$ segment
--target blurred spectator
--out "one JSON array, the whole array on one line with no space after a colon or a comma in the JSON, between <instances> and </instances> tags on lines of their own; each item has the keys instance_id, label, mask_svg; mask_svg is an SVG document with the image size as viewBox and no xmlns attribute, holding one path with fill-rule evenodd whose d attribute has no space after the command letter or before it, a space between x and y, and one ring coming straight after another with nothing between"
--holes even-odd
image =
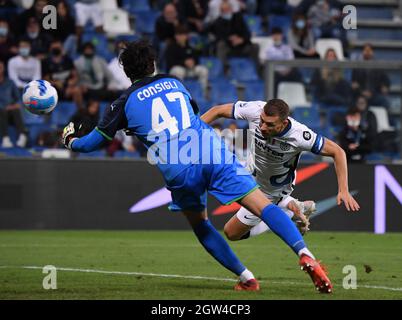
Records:
<instances>
[{"instance_id":1,"label":"blurred spectator","mask_svg":"<svg viewBox=\"0 0 402 320\"><path fill-rule=\"evenodd\" d=\"M272 36L273 44L267 47L265 54L265 60L294 60L294 56L293 51L290 46L285 43L284 44L283 35L281 28L272 28ZM275 89L279 83L283 81L292 81L301 82L301 75L297 69L284 66L276 66L275 71Z\"/></svg>"},{"instance_id":2,"label":"blurred spectator","mask_svg":"<svg viewBox=\"0 0 402 320\"><path fill-rule=\"evenodd\" d=\"M290 27L287 38L290 46L293 50L294 56L297 58L319 58L319 56L315 49L315 45L314 36L312 32L304 15L300 14L297 14L293 16L291 29Z\"/></svg>"},{"instance_id":3,"label":"blurred spectator","mask_svg":"<svg viewBox=\"0 0 402 320\"><path fill-rule=\"evenodd\" d=\"M42 29L37 19L33 17L28 19L26 29L25 38L28 39L31 45L31 55L41 60L45 59L47 56L51 39L51 38L48 34L41 31Z\"/></svg>"},{"instance_id":4,"label":"blurred spectator","mask_svg":"<svg viewBox=\"0 0 402 320\"><path fill-rule=\"evenodd\" d=\"M211 0L209 3L208 7L208 11L207 15L205 19L205 23L210 23L218 19L221 13L221 6L223 2L228 2L231 6L233 14L234 13L236 13L240 11L241 7L241 2L238 0Z\"/></svg>"},{"instance_id":5,"label":"blurred spectator","mask_svg":"<svg viewBox=\"0 0 402 320\"><path fill-rule=\"evenodd\" d=\"M257 67L259 65L258 54L258 46L250 42L251 34L241 12L233 13L233 12L230 2L222 2L220 8L220 16L210 25L209 30L216 39L217 55L225 66L227 65L227 60L228 56L239 56L252 58Z\"/></svg>"},{"instance_id":6,"label":"blurred spectator","mask_svg":"<svg viewBox=\"0 0 402 320\"><path fill-rule=\"evenodd\" d=\"M368 99L370 105L375 106L383 106L388 108L390 104L388 98L390 85L390 81L387 75L383 70L375 69L353 69L352 76L352 86L355 96L362 94ZM362 54L359 60L366 61L374 61L374 51L371 44L365 44L362 51Z\"/></svg>"},{"instance_id":7,"label":"blurred spectator","mask_svg":"<svg viewBox=\"0 0 402 320\"><path fill-rule=\"evenodd\" d=\"M87 107L82 109L78 110L76 114L74 114L70 120L70 122L73 122L78 129L79 127L79 135L82 136L89 134L97 125L99 121L100 115L100 105L99 101L95 100L89 100Z\"/></svg>"},{"instance_id":8,"label":"blurred spectator","mask_svg":"<svg viewBox=\"0 0 402 320\"><path fill-rule=\"evenodd\" d=\"M18 20L18 30L16 31L19 35L23 35L26 31L27 25L30 18L34 18L41 23L42 23L44 16L43 12L43 8L49 4L49 0L35 0L34 5L29 9L24 11L19 15Z\"/></svg>"},{"instance_id":9,"label":"blurred spectator","mask_svg":"<svg viewBox=\"0 0 402 320\"><path fill-rule=\"evenodd\" d=\"M367 110L367 100L362 96L357 99L356 106L349 110L346 116L346 124L339 136L340 144L345 151L349 161L354 161L361 162L367 154L373 152L375 147L375 141L377 130L377 126L376 119L373 113Z\"/></svg>"},{"instance_id":10,"label":"blurred spectator","mask_svg":"<svg viewBox=\"0 0 402 320\"><path fill-rule=\"evenodd\" d=\"M18 49L16 44L15 39L11 32L9 25L9 24L6 20L0 19L0 60L7 64L8 60L13 56L17 54L18 54Z\"/></svg>"},{"instance_id":11,"label":"blurred spectator","mask_svg":"<svg viewBox=\"0 0 402 320\"><path fill-rule=\"evenodd\" d=\"M76 23L70 11L70 7L65 0L58 0L57 6L57 24L59 27L54 30L53 29L49 30L54 38L58 39L64 42L69 36L75 34L75 27Z\"/></svg>"},{"instance_id":12,"label":"blurred spectator","mask_svg":"<svg viewBox=\"0 0 402 320\"><path fill-rule=\"evenodd\" d=\"M289 15L291 11L291 7L288 5L287 1L281 0L276 0L262 1L260 0L258 3L258 13L262 16L271 15L269 14L282 15Z\"/></svg>"},{"instance_id":13,"label":"blurred spectator","mask_svg":"<svg viewBox=\"0 0 402 320\"><path fill-rule=\"evenodd\" d=\"M121 52L125 47L126 46L124 41L120 41L116 43L116 57L111 60L108 66L109 71L113 75L114 79L113 83L109 86L115 90L125 90L131 86L132 84L131 80L128 78L124 71L122 66L119 61L119 56Z\"/></svg>"},{"instance_id":14,"label":"blurred spectator","mask_svg":"<svg viewBox=\"0 0 402 320\"><path fill-rule=\"evenodd\" d=\"M344 48L346 48L346 35L341 23L341 12L338 7L332 6L328 0L317 0L315 4L311 6L308 12L307 16L311 24L314 35L316 39L321 38L337 38L341 40L343 44Z\"/></svg>"},{"instance_id":15,"label":"blurred spectator","mask_svg":"<svg viewBox=\"0 0 402 320\"><path fill-rule=\"evenodd\" d=\"M180 23L176 7L172 3L167 3L164 8L161 16L156 20L156 24L155 29L156 35L159 41L163 42L168 41L173 41L175 32L175 29Z\"/></svg>"},{"instance_id":16,"label":"blurred spectator","mask_svg":"<svg viewBox=\"0 0 402 320\"><path fill-rule=\"evenodd\" d=\"M142 156L146 157L146 150L143 145L138 139L137 137L125 134L123 130L119 130L116 134L114 138L108 145L106 150L109 157L113 157L116 152L121 150L135 154L139 157Z\"/></svg>"},{"instance_id":17,"label":"blurred spectator","mask_svg":"<svg viewBox=\"0 0 402 320\"><path fill-rule=\"evenodd\" d=\"M167 46L165 54L167 67L169 73L181 79L188 78L197 78L202 85L205 93L208 82L208 69L204 66L198 64L198 57L196 51L188 44L188 29L184 26L180 26L176 28L175 41Z\"/></svg>"},{"instance_id":18,"label":"blurred spectator","mask_svg":"<svg viewBox=\"0 0 402 320\"><path fill-rule=\"evenodd\" d=\"M21 114L20 93L13 81L5 77L5 66L3 62L4 61L0 61L0 135L2 138L1 146L4 148L9 148L14 147L8 135L8 126L11 122L15 126L19 135L17 143L16 143L18 147L25 147L27 142L26 129Z\"/></svg>"},{"instance_id":19,"label":"blurred spectator","mask_svg":"<svg viewBox=\"0 0 402 320\"><path fill-rule=\"evenodd\" d=\"M60 142L60 136L63 134L57 130L56 131L52 130L49 129L48 131L41 132L35 142L35 145L46 148L51 149L56 149L61 147Z\"/></svg>"},{"instance_id":20,"label":"blurred spectator","mask_svg":"<svg viewBox=\"0 0 402 320\"><path fill-rule=\"evenodd\" d=\"M30 55L31 48L30 41L23 39L19 41L18 55L10 59L8 63L8 75L11 80L16 84L18 88L22 90L25 86L27 84L32 80L41 79L41 64L40 60Z\"/></svg>"},{"instance_id":21,"label":"blurred spectator","mask_svg":"<svg viewBox=\"0 0 402 320\"><path fill-rule=\"evenodd\" d=\"M48 81L57 89L59 96L59 100L73 100L79 108L83 108L83 95L78 82L79 80L77 72L71 59L64 54L63 46L61 40L53 40L50 46L50 54L48 58L43 61L42 68L43 79Z\"/></svg>"},{"instance_id":22,"label":"blurred spectator","mask_svg":"<svg viewBox=\"0 0 402 320\"><path fill-rule=\"evenodd\" d=\"M109 86L113 80L113 76L109 70L107 63L103 58L96 55L95 52L95 48L93 44L88 42L83 45L82 54L74 63L79 75L79 82L82 91L86 96L88 98L94 98L92 99L111 101L117 99L118 93L111 91Z\"/></svg>"},{"instance_id":23,"label":"blurred spectator","mask_svg":"<svg viewBox=\"0 0 402 320\"><path fill-rule=\"evenodd\" d=\"M100 33L103 32L103 14L101 6L98 0L76 0L74 5L76 14L76 29L78 37L80 37L87 23L91 22L94 27L95 27L96 31Z\"/></svg>"},{"instance_id":24,"label":"blurred spectator","mask_svg":"<svg viewBox=\"0 0 402 320\"><path fill-rule=\"evenodd\" d=\"M179 0L178 4L179 8L180 16L184 18L186 21L190 30L199 33L203 31L204 27L203 22L207 14L208 10L208 4L209 0Z\"/></svg>"},{"instance_id":25,"label":"blurred spectator","mask_svg":"<svg viewBox=\"0 0 402 320\"><path fill-rule=\"evenodd\" d=\"M311 84L313 88L315 98L321 103L329 105L345 106L350 104L352 97L352 90L350 85L343 77L342 70L334 68L323 67L320 69L316 69L313 74L311 80ZM335 50L331 48L326 51L324 59L327 61L334 61L338 60Z\"/></svg>"}]
</instances>

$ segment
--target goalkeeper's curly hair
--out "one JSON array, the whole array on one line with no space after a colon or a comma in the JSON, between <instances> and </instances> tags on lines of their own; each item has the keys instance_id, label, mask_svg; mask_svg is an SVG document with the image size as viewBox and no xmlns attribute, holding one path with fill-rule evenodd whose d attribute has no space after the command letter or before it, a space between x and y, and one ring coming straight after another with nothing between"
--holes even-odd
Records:
<instances>
[{"instance_id":1,"label":"goalkeeper's curly hair","mask_svg":"<svg viewBox=\"0 0 402 320\"><path fill-rule=\"evenodd\" d=\"M141 79L154 73L155 69L156 52L150 43L146 40L138 40L133 42L126 44L126 48L122 52L119 57L119 61L123 68L127 76L130 80L134 82L136 80Z\"/></svg>"}]
</instances>

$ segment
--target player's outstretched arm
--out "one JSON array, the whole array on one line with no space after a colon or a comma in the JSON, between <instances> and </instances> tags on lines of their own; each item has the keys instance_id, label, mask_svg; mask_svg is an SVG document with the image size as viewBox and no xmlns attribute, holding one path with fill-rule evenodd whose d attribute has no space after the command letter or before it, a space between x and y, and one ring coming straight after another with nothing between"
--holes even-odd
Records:
<instances>
[{"instance_id":1,"label":"player's outstretched arm","mask_svg":"<svg viewBox=\"0 0 402 320\"><path fill-rule=\"evenodd\" d=\"M218 119L221 118L232 118L233 114L233 104L223 104L225 105L221 105L215 106L213 107L201 116L201 120L208 124L212 123L213 121Z\"/></svg>"},{"instance_id":2,"label":"player's outstretched arm","mask_svg":"<svg viewBox=\"0 0 402 320\"><path fill-rule=\"evenodd\" d=\"M76 130L74 125L75 124L71 122L64 128L62 136L62 141L65 147L73 151L78 152L86 153L98 150L102 146L105 141L104 137L96 128L87 135L80 138L76 137Z\"/></svg>"},{"instance_id":3,"label":"player's outstretched arm","mask_svg":"<svg viewBox=\"0 0 402 320\"><path fill-rule=\"evenodd\" d=\"M343 202L345 206L348 211L357 211L361 208L357 202L349 192L348 183L348 177L347 160L346 155L344 151L341 147L331 140L325 138L324 146L321 152L321 155L332 157L334 160L335 167L338 183L338 192L337 201L339 206Z\"/></svg>"}]
</instances>

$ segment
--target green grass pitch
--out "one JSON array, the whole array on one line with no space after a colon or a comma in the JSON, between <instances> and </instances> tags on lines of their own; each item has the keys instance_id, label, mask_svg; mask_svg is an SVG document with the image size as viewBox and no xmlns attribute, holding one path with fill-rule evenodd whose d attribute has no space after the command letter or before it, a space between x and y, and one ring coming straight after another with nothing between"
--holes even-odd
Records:
<instances>
[{"instance_id":1,"label":"green grass pitch","mask_svg":"<svg viewBox=\"0 0 402 320\"><path fill-rule=\"evenodd\" d=\"M375 235L364 233L330 233L312 232L305 237L312 252L327 265L335 288L332 296L316 293L309 277L297 267L298 259L275 235L269 234L230 244L234 250L249 269L261 280L261 292L236 292L232 289L235 283L232 274L219 265L204 250L191 232L86 231L0 231L0 299L402 299L402 234ZM42 283L44 275L41 268L46 265L57 266L57 290L43 290ZM342 286L344 265L354 265L357 270L357 289L345 290ZM220 278L215 281L207 278ZM22 266L37 267L29 269ZM83 272L88 269L93 272Z\"/></svg>"}]
</instances>

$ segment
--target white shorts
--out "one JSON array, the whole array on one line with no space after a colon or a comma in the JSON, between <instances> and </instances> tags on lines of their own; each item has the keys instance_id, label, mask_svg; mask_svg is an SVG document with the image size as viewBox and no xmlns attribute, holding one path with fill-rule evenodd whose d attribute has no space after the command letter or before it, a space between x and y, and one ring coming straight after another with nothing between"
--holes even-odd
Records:
<instances>
[{"instance_id":1,"label":"white shorts","mask_svg":"<svg viewBox=\"0 0 402 320\"><path fill-rule=\"evenodd\" d=\"M76 25L80 27L85 27L88 21L91 21L92 23L95 27L99 27L103 25L103 12L99 3L87 4L86 4L78 2L73 6L75 6L76 16Z\"/></svg>"},{"instance_id":2,"label":"white shorts","mask_svg":"<svg viewBox=\"0 0 402 320\"><path fill-rule=\"evenodd\" d=\"M242 223L251 227L253 227L259 224L262 220L249 211L243 207L241 207L241 208L236 214L236 216ZM275 197L267 196L272 202L273 203L277 205L291 218L292 218L294 214L291 210L287 209L287 205L288 205L290 201L294 200L296 199L289 195L284 198L279 198Z\"/></svg>"}]
</instances>

